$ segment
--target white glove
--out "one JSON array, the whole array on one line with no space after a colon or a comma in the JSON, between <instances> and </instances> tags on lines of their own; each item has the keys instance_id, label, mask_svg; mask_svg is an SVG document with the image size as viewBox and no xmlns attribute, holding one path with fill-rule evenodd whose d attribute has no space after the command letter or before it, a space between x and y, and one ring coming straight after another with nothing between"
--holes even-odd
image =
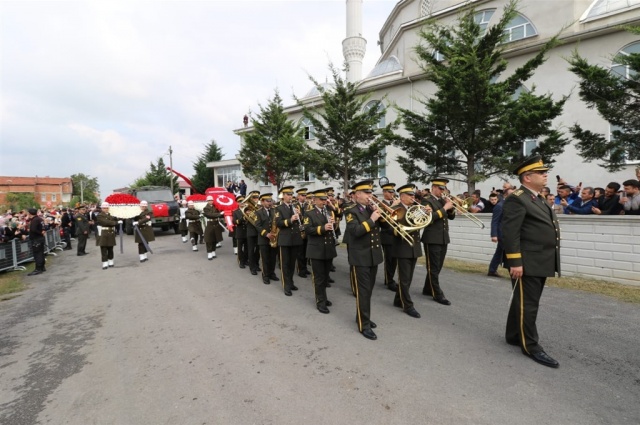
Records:
<instances>
[{"instance_id":1,"label":"white glove","mask_svg":"<svg viewBox=\"0 0 640 425\"><path fill-rule=\"evenodd\" d=\"M122 224L124 222L122 220L118 220L117 222L118 224Z\"/></svg>"},{"instance_id":2,"label":"white glove","mask_svg":"<svg viewBox=\"0 0 640 425\"><path fill-rule=\"evenodd\" d=\"M133 224L133 226L138 226L138 222L136 221L134 221Z\"/></svg>"}]
</instances>

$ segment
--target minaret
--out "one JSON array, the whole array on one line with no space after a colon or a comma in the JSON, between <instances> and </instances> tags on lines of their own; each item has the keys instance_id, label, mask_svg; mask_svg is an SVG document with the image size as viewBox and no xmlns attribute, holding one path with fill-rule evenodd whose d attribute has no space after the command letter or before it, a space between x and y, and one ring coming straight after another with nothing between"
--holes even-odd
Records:
<instances>
[{"instance_id":1,"label":"minaret","mask_svg":"<svg viewBox=\"0 0 640 425\"><path fill-rule=\"evenodd\" d=\"M362 36L362 6L363 0L346 0L347 10L347 28L346 37L343 41L343 55L348 66L347 77L347 81L354 83L362 80L362 63L366 49L366 41Z\"/></svg>"}]
</instances>

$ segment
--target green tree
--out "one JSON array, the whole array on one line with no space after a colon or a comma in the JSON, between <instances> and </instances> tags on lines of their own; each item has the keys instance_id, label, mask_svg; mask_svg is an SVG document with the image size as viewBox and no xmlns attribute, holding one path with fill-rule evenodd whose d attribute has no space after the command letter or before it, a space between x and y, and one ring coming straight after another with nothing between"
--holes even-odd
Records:
<instances>
[{"instance_id":1,"label":"green tree","mask_svg":"<svg viewBox=\"0 0 640 425\"><path fill-rule=\"evenodd\" d=\"M601 166L610 171L620 170L629 161L640 160L640 53L618 54L613 61L618 71L590 64L575 51L569 60L570 70L580 78L580 97L590 109L595 108L601 116L612 125L611 137L584 129L578 123L571 127L570 132L579 141L576 145L581 156L587 161L602 160ZM640 34L640 27L628 28L631 33Z\"/></svg>"},{"instance_id":2,"label":"green tree","mask_svg":"<svg viewBox=\"0 0 640 425\"><path fill-rule=\"evenodd\" d=\"M383 149L391 138L397 125L392 123L379 127L386 114L382 101L369 103L370 95L360 95L356 84L345 80L331 63L329 67L332 73L333 86L328 87L309 77L321 95L322 103L319 107L309 107L300 99L295 99L303 108L303 115L311 124L318 146L315 150L313 170L319 178L341 180L345 193L356 178L377 175L381 160L384 160Z\"/></svg>"},{"instance_id":3,"label":"green tree","mask_svg":"<svg viewBox=\"0 0 640 425\"><path fill-rule=\"evenodd\" d=\"M162 157L157 159L157 164L150 163L150 168L143 177L137 179L131 186L134 188L145 186L162 186L171 187L171 181L173 178L173 188L178 188L177 177L173 175L174 174L166 170L166 166Z\"/></svg>"},{"instance_id":4,"label":"green tree","mask_svg":"<svg viewBox=\"0 0 640 425\"><path fill-rule=\"evenodd\" d=\"M269 100L266 106L259 105L259 112L256 118L252 119L252 131L245 133L242 147L238 157L244 174L256 181L269 181L280 190L286 181L300 174L301 167L307 166L312 160L312 154L303 137L303 130L299 125L290 120L284 110L281 97L276 89L273 99Z\"/></svg>"},{"instance_id":5,"label":"green tree","mask_svg":"<svg viewBox=\"0 0 640 425\"><path fill-rule=\"evenodd\" d=\"M428 80L434 83L436 90L433 96L418 100L424 105L425 113L399 108L399 114L410 137L398 137L394 143L404 151L397 161L411 180L426 183L437 175L449 175L451 179L466 182L470 191L475 190L475 184L492 176L506 174L522 155L524 141L537 139L538 145L533 152L542 155L547 163L553 163L553 158L562 152L568 141L559 131L551 128L551 121L560 115L567 97L555 102L550 95L539 95L522 89L524 83L545 60L545 55L559 43L555 37L546 42L535 56L513 71L511 75L503 76L508 64L501 54L507 47L505 40L505 30L512 19L517 16L517 1L512 0L505 6L503 15L497 24L484 30L475 20L476 11L472 8L463 13L455 26L442 26L432 21L420 31L422 42L415 50Z\"/></svg>"},{"instance_id":6,"label":"green tree","mask_svg":"<svg viewBox=\"0 0 640 425\"><path fill-rule=\"evenodd\" d=\"M75 205L74 199L77 199L77 202L92 203L97 203L98 201L99 186L97 177L91 177L82 173L81 173L71 175L72 185L72 203L69 205Z\"/></svg>"},{"instance_id":7,"label":"green tree","mask_svg":"<svg viewBox=\"0 0 640 425\"><path fill-rule=\"evenodd\" d=\"M6 201L7 205L5 210L10 209L15 212L30 208L39 208L40 204L36 202L35 197L33 193L23 193L9 192L6 196Z\"/></svg>"},{"instance_id":8,"label":"green tree","mask_svg":"<svg viewBox=\"0 0 640 425\"><path fill-rule=\"evenodd\" d=\"M215 140L212 139L205 147L205 152L198 157L197 161L193 163L195 173L191 180L194 186L199 193L204 193L207 188L216 186L213 170L206 166L207 163L221 160L223 156L221 149L217 144Z\"/></svg>"}]
</instances>

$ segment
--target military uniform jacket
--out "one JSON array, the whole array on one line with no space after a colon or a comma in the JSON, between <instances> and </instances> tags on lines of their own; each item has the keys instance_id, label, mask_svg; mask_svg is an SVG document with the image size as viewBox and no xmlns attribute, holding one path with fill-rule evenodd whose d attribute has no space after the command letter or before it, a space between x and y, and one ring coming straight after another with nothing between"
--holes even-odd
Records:
<instances>
[{"instance_id":1,"label":"military uniform jacket","mask_svg":"<svg viewBox=\"0 0 640 425\"><path fill-rule=\"evenodd\" d=\"M76 237L85 234L85 231L87 235L90 230L90 226L89 221L86 215L82 214L77 214L74 218L76 222Z\"/></svg>"},{"instance_id":2,"label":"military uniform jacket","mask_svg":"<svg viewBox=\"0 0 640 425\"><path fill-rule=\"evenodd\" d=\"M295 213L295 209L293 213L292 213L289 207L284 203L275 209L275 218L277 227L279 228L278 241L278 246L299 246L303 245L301 221L297 220L292 223L291 218ZM302 214L300 214L300 220L302 220Z\"/></svg>"},{"instance_id":3,"label":"military uniform jacket","mask_svg":"<svg viewBox=\"0 0 640 425\"><path fill-rule=\"evenodd\" d=\"M394 236L394 232L393 228L389 225L385 226L383 226L381 230L381 236L382 244L385 245L393 245L395 239ZM381 201L387 206L391 207L392 202L384 200Z\"/></svg>"},{"instance_id":4,"label":"military uniform jacket","mask_svg":"<svg viewBox=\"0 0 640 425\"><path fill-rule=\"evenodd\" d=\"M420 239L420 230L415 230L407 233L413 238L413 244L411 245L392 229L393 235L393 246L392 250L394 258L418 258L422 256L422 247ZM406 226L409 225L405 219L406 209L401 203L393 208L395 210L404 210L405 214L399 213L398 216L398 224Z\"/></svg>"},{"instance_id":5,"label":"military uniform jacket","mask_svg":"<svg viewBox=\"0 0 640 425\"><path fill-rule=\"evenodd\" d=\"M251 222L247 220L247 227L246 225L247 231L247 237L257 237L259 233L259 229L257 229L255 225L251 224ZM257 212L261 210L263 208L259 208L253 212L249 212L249 214L255 214L257 218ZM257 222L256 220L256 224L257 226Z\"/></svg>"},{"instance_id":6,"label":"military uniform jacket","mask_svg":"<svg viewBox=\"0 0 640 425\"><path fill-rule=\"evenodd\" d=\"M256 221L258 236L258 245L269 245L271 241L267 237L267 233L271 233L272 227L273 219L275 215L275 209L269 209L269 214L265 208L261 208L260 210L256 211L257 221Z\"/></svg>"},{"instance_id":7,"label":"military uniform jacket","mask_svg":"<svg viewBox=\"0 0 640 425\"><path fill-rule=\"evenodd\" d=\"M247 228L248 224L244 218L242 211L239 209L235 209L232 214L232 217L234 225L234 237L237 239L247 239Z\"/></svg>"},{"instance_id":8,"label":"military uniform jacket","mask_svg":"<svg viewBox=\"0 0 640 425\"><path fill-rule=\"evenodd\" d=\"M221 224L220 226L219 218L223 217L223 213L222 213L213 205L208 205L203 208L203 214L206 219L207 225L206 223L205 234L213 233L215 237L215 241L218 242L223 240L223 232Z\"/></svg>"},{"instance_id":9,"label":"military uniform jacket","mask_svg":"<svg viewBox=\"0 0 640 425\"><path fill-rule=\"evenodd\" d=\"M432 207L432 220L429 226L425 227L421 240L422 243L429 244L436 244L445 245L450 243L449 230L449 226L448 221L455 219L455 208L450 210L447 212L444 208L446 201L443 199L439 199L432 195L430 195L423 199L423 205Z\"/></svg>"},{"instance_id":10,"label":"military uniform jacket","mask_svg":"<svg viewBox=\"0 0 640 425\"><path fill-rule=\"evenodd\" d=\"M329 221L326 215L315 207L311 210L307 211L304 220L304 226L307 237L307 241L306 258L321 260L328 260L336 257L337 255L335 244L334 232L325 230L325 226ZM332 211L327 211L335 221L335 217ZM338 224L334 222L334 226Z\"/></svg>"},{"instance_id":11,"label":"military uniform jacket","mask_svg":"<svg viewBox=\"0 0 640 425\"><path fill-rule=\"evenodd\" d=\"M96 219L96 223L98 227L98 237L96 241L96 246L107 247L111 247L116 245L115 227L118 223L117 224L118 219L107 213L102 212L97 215Z\"/></svg>"},{"instance_id":12,"label":"military uniform jacket","mask_svg":"<svg viewBox=\"0 0 640 425\"><path fill-rule=\"evenodd\" d=\"M188 208L185 214L188 224L188 232L195 233L199 235L203 234L202 224L200 220L200 213L197 209L193 208Z\"/></svg>"},{"instance_id":13,"label":"military uniform jacket","mask_svg":"<svg viewBox=\"0 0 640 425\"><path fill-rule=\"evenodd\" d=\"M502 230L502 238L508 268L523 266L524 275L542 277L553 277L557 271L560 276L560 231L557 217L550 207L537 194L523 186L505 199L503 207Z\"/></svg>"},{"instance_id":14,"label":"military uniform jacket","mask_svg":"<svg viewBox=\"0 0 640 425\"><path fill-rule=\"evenodd\" d=\"M353 266L358 266L371 267L379 264L383 262L383 254L380 236L380 224L370 219L371 211L365 207L360 205L355 205L346 211L346 217L348 240L348 256L349 264Z\"/></svg>"},{"instance_id":15,"label":"military uniform jacket","mask_svg":"<svg viewBox=\"0 0 640 425\"><path fill-rule=\"evenodd\" d=\"M155 240L155 236L152 225L153 219L153 213L150 209L146 209L143 211L133 219L133 220L138 222L138 226L142 235L147 242L153 241ZM135 243L142 243L140 237L137 232L134 232L135 238Z\"/></svg>"}]
</instances>

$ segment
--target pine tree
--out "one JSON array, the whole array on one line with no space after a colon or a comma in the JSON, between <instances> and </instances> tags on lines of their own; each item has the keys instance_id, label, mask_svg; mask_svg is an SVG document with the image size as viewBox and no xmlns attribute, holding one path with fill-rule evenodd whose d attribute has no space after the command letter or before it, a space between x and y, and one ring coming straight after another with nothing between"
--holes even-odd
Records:
<instances>
[{"instance_id":1,"label":"pine tree","mask_svg":"<svg viewBox=\"0 0 640 425\"><path fill-rule=\"evenodd\" d=\"M623 75L615 71L596 65L590 64L575 51L569 61L571 66L570 70L580 78L580 88L579 95L589 108L595 108L603 118L612 125L611 137L584 129L578 124L573 125L570 130L573 136L578 139L577 148L581 156L588 161L598 160L603 161L600 165L610 171L620 170L629 161L640 160L640 53L620 54L614 58L614 63L620 65L627 71ZM640 27L627 29L636 34L640 34Z\"/></svg>"},{"instance_id":2,"label":"pine tree","mask_svg":"<svg viewBox=\"0 0 640 425\"><path fill-rule=\"evenodd\" d=\"M162 186L171 187L171 179L173 179L173 187L178 188L177 178L165 168L167 168L162 157L157 160L157 164L150 163L150 168L143 177L136 180L131 186L135 188L146 186Z\"/></svg>"},{"instance_id":3,"label":"pine tree","mask_svg":"<svg viewBox=\"0 0 640 425\"><path fill-rule=\"evenodd\" d=\"M269 100L266 107L259 105L259 112L256 118L252 119L252 131L245 133L242 147L238 156L244 175L249 177L253 180L261 182L268 181L276 186L279 191L286 181L299 174L302 167L309 165L311 158L311 153L305 142L302 129L298 124L290 120L284 110L281 97L276 89L274 97Z\"/></svg>"},{"instance_id":4,"label":"pine tree","mask_svg":"<svg viewBox=\"0 0 640 425\"><path fill-rule=\"evenodd\" d=\"M300 99L295 99L303 108L303 116L310 121L318 147L314 149L315 155L313 170L320 179L334 179L342 182L344 192L346 193L350 184L356 179L378 174L379 161L383 159L382 152L397 125L393 122L379 129L379 124L386 115L386 111L381 102L377 102L373 107L366 108L371 95L360 95L356 84L346 81L334 66L330 64L333 80L333 86L327 87L321 84L312 77L310 79L321 95L322 103L318 108L311 108Z\"/></svg>"},{"instance_id":5,"label":"pine tree","mask_svg":"<svg viewBox=\"0 0 640 425\"><path fill-rule=\"evenodd\" d=\"M505 6L503 15L497 24L484 30L475 20L476 11L472 8L461 15L456 26L441 26L434 22L427 25L420 33L423 43L416 47L416 52L428 80L434 83L436 90L433 96L419 100L424 106L425 113L399 108L399 114L410 137L399 137L394 143L403 150L403 155L396 159L412 181L427 182L437 175L447 175L453 180L466 182L470 191L475 190L475 184L494 175L508 174L512 166L522 155L523 141L535 139L539 142L533 153L541 154L547 163L553 163L553 158L562 152L568 142L559 131L551 128L551 121L560 115L567 97L555 102L550 94L536 95L534 86L530 92L522 89L523 84L545 60L545 56L558 42L556 36L544 44L536 55L509 75L503 76L508 64L501 54L506 49L505 30L512 19L517 16L517 1L513 0Z\"/></svg>"},{"instance_id":6,"label":"pine tree","mask_svg":"<svg viewBox=\"0 0 640 425\"><path fill-rule=\"evenodd\" d=\"M215 140L212 139L205 147L205 152L198 157L197 161L193 163L195 173L194 174L191 180L194 186L199 193L205 193L207 188L216 186L213 170L208 168L207 167L207 163L221 160L223 156L221 149L217 144Z\"/></svg>"},{"instance_id":7,"label":"pine tree","mask_svg":"<svg viewBox=\"0 0 640 425\"><path fill-rule=\"evenodd\" d=\"M79 202L92 203L97 203L99 198L95 195L99 192L99 185L97 179L81 173L71 175L72 185L72 197L77 198ZM75 203L70 204L75 206Z\"/></svg>"}]
</instances>

